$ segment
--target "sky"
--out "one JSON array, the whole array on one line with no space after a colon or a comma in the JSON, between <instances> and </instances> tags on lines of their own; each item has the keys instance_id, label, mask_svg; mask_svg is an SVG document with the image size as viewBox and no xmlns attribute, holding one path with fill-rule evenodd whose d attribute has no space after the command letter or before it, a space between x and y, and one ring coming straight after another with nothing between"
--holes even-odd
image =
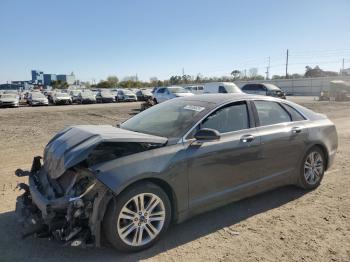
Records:
<instances>
[{"instance_id":1,"label":"sky","mask_svg":"<svg viewBox=\"0 0 350 262\"><path fill-rule=\"evenodd\" d=\"M345 68L350 67L350 0L289 0L240 1L236 0L172 0L130 0L126 1L110 0L0 0L0 83L16 80L30 80L30 69L37 69L48 73L67 74L74 72L77 78L84 81L99 81L111 75L115 75L122 79L127 76L136 75L142 80L148 81L150 77L166 79L173 75L181 75L183 71L190 75L218 76L229 75L233 69L244 71L254 67L258 68L258 73L264 76L270 56L270 76L276 74L285 74L286 49L289 49L289 73L304 73L306 65L320 65L321 69L339 71L345 58Z\"/></svg>"}]
</instances>

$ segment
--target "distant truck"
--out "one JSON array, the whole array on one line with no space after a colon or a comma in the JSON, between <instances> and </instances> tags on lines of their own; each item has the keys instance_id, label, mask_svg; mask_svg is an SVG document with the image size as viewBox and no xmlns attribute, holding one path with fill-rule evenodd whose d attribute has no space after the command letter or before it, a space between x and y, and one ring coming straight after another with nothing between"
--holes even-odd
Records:
<instances>
[{"instance_id":1,"label":"distant truck","mask_svg":"<svg viewBox=\"0 0 350 262\"><path fill-rule=\"evenodd\" d=\"M330 81L330 87L329 91L321 91L319 98L320 101L332 101L330 100L339 101L350 101L350 82L345 81L341 80L332 80L334 81Z\"/></svg>"},{"instance_id":2,"label":"distant truck","mask_svg":"<svg viewBox=\"0 0 350 262\"><path fill-rule=\"evenodd\" d=\"M278 97L276 98L286 99L286 95L280 88L275 85L268 83L249 83L251 84L246 84L240 89L244 92L250 94L262 95L267 96Z\"/></svg>"}]
</instances>

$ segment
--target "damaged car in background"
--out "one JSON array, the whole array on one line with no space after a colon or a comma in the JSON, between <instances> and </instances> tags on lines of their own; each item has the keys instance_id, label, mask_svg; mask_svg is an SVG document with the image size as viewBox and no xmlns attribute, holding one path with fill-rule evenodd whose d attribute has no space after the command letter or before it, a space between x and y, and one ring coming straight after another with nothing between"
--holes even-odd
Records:
<instances>
[{"instance_id":1,"label":"damaged car in background","mask_svg":"<svg viewBox=\"0 0 350 262\"><path fill-rule=\"evenodd\" d=\"M54 136L45 148L43 157L35 156L30 171L16 170L16 176L28 176L28 184L22 183L17 186L25 192L17 198L16 212L23 227L22 237L33 235L54 239L73 246L100 246L102 234L116 249L123 251L138 251L151 246L164 234L170 224L182 222L190 217L228 203L281 186L293 184L308 190L317 188L320 184L324 174L333 162L337 148L337 133L334 124L325 116L288 101L271 97L242 94L208 94L196 96L177 98L154 106L134 116L118 127L89 125L67 127Z\"/></svg>"}]
</instances>

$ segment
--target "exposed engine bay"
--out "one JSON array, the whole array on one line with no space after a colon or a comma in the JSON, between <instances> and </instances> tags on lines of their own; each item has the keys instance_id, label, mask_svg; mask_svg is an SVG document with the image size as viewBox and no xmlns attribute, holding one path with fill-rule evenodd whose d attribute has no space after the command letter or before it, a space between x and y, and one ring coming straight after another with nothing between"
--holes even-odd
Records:
<instances>
[{"instance_id":1,"label":"exposed engine bay","mask_svg":"<svg viewBox=\"0 0 350 262\"><path fill-rule=\"evenodd\" d=\"M100 225L107 205L112 196L111 192L95 178L93 173L89 169L82 167L77 167L67 171L57 179L51 179L45 172L41 165L40 157L35 157L33 163L31 172L27 172L20 170L15 171L17 176L29 176L29 184L19 184L19 188L25 191L22 195L18 197L16 205L16 211L19 215L20 221L23 226L22 237L26 237L34 234L38 237L47 237L55 239L74 246L85 246L92 245L100 246Z\"/></svg>"}]
</instances>

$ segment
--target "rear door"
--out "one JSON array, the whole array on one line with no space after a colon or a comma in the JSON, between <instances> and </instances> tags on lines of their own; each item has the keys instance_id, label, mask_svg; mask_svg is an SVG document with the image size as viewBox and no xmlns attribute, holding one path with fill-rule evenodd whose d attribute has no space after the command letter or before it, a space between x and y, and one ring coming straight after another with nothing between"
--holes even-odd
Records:
<instances>
[{"instance_id":1,"label":"rear door","mask_svg":"<svg viewBox=\"0 0 350 262\"><path fill-rule=\"evenodd\" d=\"M254 110L256 114L259 135L261 139L261 143L263 164L263 171L265 179L273 181L288 181L289 178L292 179L292 175L299 171L301 158L306 149L308 131L304 124L304 118L296 110L289 106L273 101L258 100L254 102Z\"/></svg>"},{"instance_id":2,"label":"rear door","mask_svg":"<svg viewBox=\"0 0 350 262\"><path fill-rule=\"evenodd\" d=\"M156 92L156 99L158 103L160 103L164 101L165 101L164 96L165 88L159 88Z\"/></svg>"}]
</instances>

